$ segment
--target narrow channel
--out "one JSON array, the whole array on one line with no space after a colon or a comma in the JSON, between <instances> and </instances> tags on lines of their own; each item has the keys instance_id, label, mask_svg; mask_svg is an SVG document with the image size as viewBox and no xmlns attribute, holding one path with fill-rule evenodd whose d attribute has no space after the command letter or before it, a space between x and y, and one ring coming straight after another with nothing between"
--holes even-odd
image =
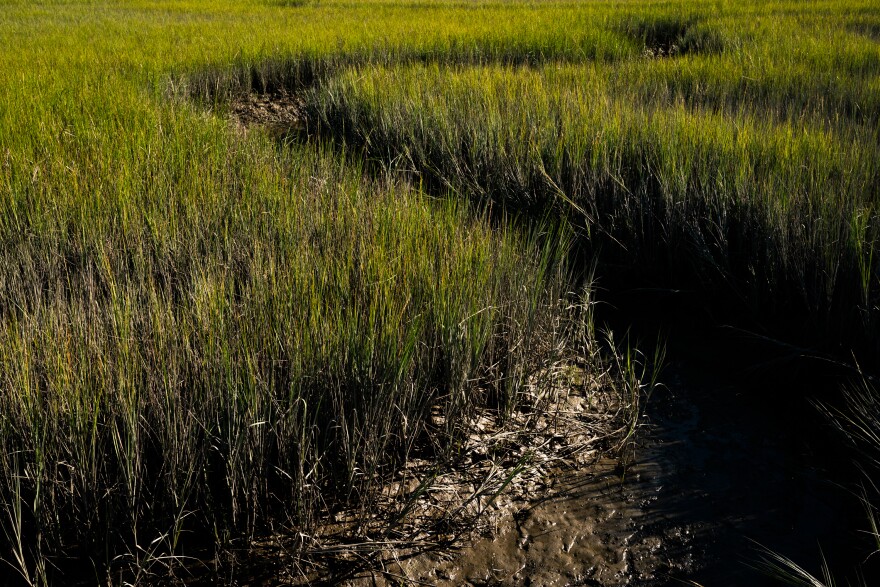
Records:
<instances>
[{"instance_id":1,"label":"narrow channel","mask_svg":"<svg viewBox=\"0 0 880 587\"><path fill-rule=\"evenodd\" d=\"M820 358L811 358L759 336L731 328L708 326L709 321L686 314L698 306L686 301L658 300L657 292L640 291L614 295L616 306L606 305L605 318L612 324L625 325L646 341L664 333L668 358L660 380L665 384L647 401L641 433L631 453L629 466L593 483L605 483L606 488L592 499L619 500L630 518L627 543L630 558L629 581L621 584L645 585L762 586L782 583L757 569L764 548L784 556L819 578L823 557L836 577L852 581L861 576L867 584L880 584L880 559L868 556L876 548L868 534L868 518L856 494L861 475L838 435L817 411L813 399L833 400L844 381L845 368ZM656 312L661 305L670 311Z\"/></svg>"}]
</instances>

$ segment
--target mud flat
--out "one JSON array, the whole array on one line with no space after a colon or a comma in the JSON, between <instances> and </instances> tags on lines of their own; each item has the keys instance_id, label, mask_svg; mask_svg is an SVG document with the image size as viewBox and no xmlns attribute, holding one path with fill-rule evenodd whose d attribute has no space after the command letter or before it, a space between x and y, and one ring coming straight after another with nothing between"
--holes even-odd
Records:
<instances>
[{"instance_id":1,"label":"mud flat","mask_svg":"<svg viewBox=\"0 0 880 587\"><path fill-rule=\"evenodd\" d=\"M647 409L638 442L622 460L602 458L579 470L559 474L538 491L514 503L511 516L497 518L481 537L459 547L401 556L390 565L363 573L348 585L430 584L435 585L588 585L592 586L653 585L776 585L780 583L754 569L761 555L759 544L791 558L816 573L823 554L836 569L852 569L869 577L877 574L876 564L862 564L863 553L871 551L859 529L867 523L854 498L838 480L840 471L824 469L825 457L799 426L799 415L759 409L760 397L685 360L671 365L666 371L667 389L657 391Z\"/></svg>"}]
</instances>

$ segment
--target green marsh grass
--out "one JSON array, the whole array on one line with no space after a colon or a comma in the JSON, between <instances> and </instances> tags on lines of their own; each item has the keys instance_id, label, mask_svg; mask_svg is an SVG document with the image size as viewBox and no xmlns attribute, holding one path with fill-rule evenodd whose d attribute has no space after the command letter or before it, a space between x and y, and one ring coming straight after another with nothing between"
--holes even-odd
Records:
<instances>
[{"instance_id":1,"label":"green marsh grass","mask_svg":"<svg viewBox=\"0 0 880 587\"><path fill-rule=\"evenodd\" d=\"M811 343L848 352L855 348L869 361L876 349L877 308L880 295L877 260L877 201L880 182L876 93L870 88L878 68L853 83L827 86L822 74L804 79L761 70L772 79L749 87L740 65L730 62L728 72L704 61L706 56L684 56L623 63L551 64L526 68L505 65L450 67L442 64L356 67L307 92L306 107L312 121L347 143L361 146L375 158L419 170L428 181L474 199L531 211L550 208L572 214L591 235L590 246L606 248L612 263L634 266L640 272L700 290L718 291L763 320L784 314L798 324L809 324L799 335Z\"/></svg>"},{"instance_id":2,"label":"green marsh grass","mask_svg":"<svg viewBox=\"0 0 880 587\"><path fill-rule=\"evenodd\" d=\"M299 55L302 64L349 50L366 54L396 45L412 29L412 10L393 6L304 8L306 15L263 5L141 4L9 5L0 33L4 45L0 63L9 80L0 91L0 352L3 555L26 583L53 583L84 567L83 581L137 582L175 559L211 557L216 549L278 529L309 532L332 507L370 508L371 496L414 447L433 450L439 460L452 453L474 405L511 409L529 372L558 357L557 328L570 312L564 261L569 239L551 224L523 230L496 226L468 202L430 198L404 181L366 179L357 159L319 145L280 145L261 132L241 134L228 121L168 97L170 80L224 63L232 70L244 53ZM398 27L397 41L384 39L355 24L366 18ZM432 407L445 415L443 430L425 430ZM452 42L440 35L426 43L429 51L445 51Z\"/></svg>"},{"instance_id":3,"label":"green marsh grass","mask_svg":"<svg viewBox=\"0 0 880 587\"><path fill-rule=\"evenodd\" d=\"M425 437L431 408L440 407L446 427L431 434L436 459L449 456L473 407L491 404L504 411L516 403L518 386L556 352L554 330L565 314L564 236L494 228L464 203L432 201L403 183L376 184L363 179L355 164L336 154L277 148L269 140L249 142L245 155L268 159L276 169L225 175L226 158L215 161L217 199L166 202L183 208L145 216L146 204L134 198L90 207L88 214L39 235L6 231L0 299L5 301L0 343L2 383L4 502L17 508L6 534L26 575L45 580L44 557L93 556L105 549L127 548L133 568L146 569L151 547L163 554L193 551L187 536L215 532L221 541L264 533L271 522L309 529L320 511L335 504L367 504L382 482Z\"/></svg>"},{"instance_id":4,"label":"green marsh grass","mask_svg":"<svg viewBox=\"0 0 880 587\"><path fill-rule=\"evenodd\" d=\"M412 450L429 448L438 459L455 453L461 428L475 405L511 410L528 375L566 354L567 323L580 321L572 276L585 271L566 266L578 230L640 271L682 274L769 314L793 306L805 312L812 329L843 347L876 344L878 277L878 11L871 2L855 0L803 3L577 2L143 2L3 2L0 8L0 420L1 555L29 584L57 583L69 557L90 561L84 581L137 582L179 558L204 556L270 531L307 532L335 507L369 508L376 489ZM224 114L237 94L294 90L304 100L305 124L322 138L284 143L259 130L240 132ZM445 414L442 430L427 426L435 406Z\"/></svg>"}]
</instances>

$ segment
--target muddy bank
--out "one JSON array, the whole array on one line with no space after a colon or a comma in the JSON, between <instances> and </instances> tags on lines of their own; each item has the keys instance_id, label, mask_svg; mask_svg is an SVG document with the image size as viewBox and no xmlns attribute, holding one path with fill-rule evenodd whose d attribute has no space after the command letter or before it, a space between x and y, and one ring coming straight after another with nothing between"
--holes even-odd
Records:
<instances>
[{"instance_id":1,"label":"muddy bank","mask_svg":"<svg viewBox=\"0 0 880 587\"><path fill-rule=\"evenodd\" d=\"M753 568L760 558L759 543L792 559L816 574L823 554L833 568L876 579L878 570L873 560L863 565L863 557L872 550L870 541L858 530L866 528L866 520L856 500L843 485L846 465L828 469L828 455L813 440L822 440L821 433L809 438L799 409L780 414L767 399L688 360L679 360L666 370L667 389L656 391L645 414L640 439L623 462L604 458L585 470L554 477L542 494L535 495L510 517L497 521L486 535L455 550L422 553L366 573L348 585L415 584L448 585L578 585L601 586L644 585L776 585L780 584Z\"/></svg>"}]
</instances>

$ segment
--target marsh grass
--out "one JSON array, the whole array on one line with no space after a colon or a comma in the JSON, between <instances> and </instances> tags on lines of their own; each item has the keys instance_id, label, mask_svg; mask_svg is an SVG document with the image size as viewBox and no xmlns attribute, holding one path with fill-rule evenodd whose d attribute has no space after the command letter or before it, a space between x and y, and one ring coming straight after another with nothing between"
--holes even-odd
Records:
<instances>
[{"instance_id":1,"label":"marsh grass","mask_svg":"<svg viewBox=\"0 0 880 587\"><path fill-rule=\"evenodd\" d=\"M876 145L875 111L831 128L824 120L826 105L819 103L807 119L793 120L782 96L747 103L740 98L721 98L740 105L734 110L707 102L699 105L680 92L647 99L643 91L660 81L650 72L644 87L605 65L559 65L525 69L505 66L449 67L438 65L355 68L304 94L307 117L338 140L364 149L373 157L419 171L429 184L530 213L550 209L572 215L590 236L586 246L604 250L607 265L632 267L631 279L651 279L710 292L761 322L807 343L834 349L857 349L868 362L875 351L878 295L876 199L880 179Z\"/></svg>"},{"instance_id":2,"label":"marsh grass","mask_svg":"<svg viewBox=\"0 0 880 587\"><path fill-rule=\"evenodd\" d=\"M510 413L528 376L567 351L560 326L571 318L568 230L554 220L524 228L489 219L481 207L459 199L430 197L394 173L366 178L360 158L321 143L279 144L264 131L240 132L225 119L176 98L196 87L206 96L300 85L360 55L458 53L463 60L512 50L480 27L462 25L454 7L436 6L437 17L452 18L450 26L410 48L400 43L411 31L413 11L393 4L342 8L242 6L206 7L196 4L13 6L2 26L0 65L10 81L0 89L0 450L4 558L26 584L140 582L199 560L222 560L229 546L269 534L307 532L340 508L366 513L386 480L417 450L440 463L454 458L475 407ZM362 17L390 25L383 39L350 25ZM555 43L556 37L535 27L523 43ZM435 410L444 416L442 426L428 425ZM264 48L272 38L285 49Z\"/></svg>"},{"instance_id":3,"label":"marsh grass","mask_svg":"<svg viewBox=\"0 0 880 587\"><path fill-rule=\"evenodd\" d=\"M572 247L586 247L637 273L692 282L765 316L790 313L810 337L844 348L875 349L877 316L878 48L870 33L879 21L873 3L851 0L804 4L722 3L710 10L688 4L377 2L127 2L4 3L0 35L0 402L0 556L29 584L141 582L193 559L222 561L230 546L274 533L303 534L340 509L367 512L383 484L415 453L454 459L475 409L492 409L502 418L524 400L523 383L555 362L592 356L570 341L584 268L570 266ZM308 139L279 141L265 130L240 131L225 116L235 96L285 90L301 98ZM633 355L621 354L617 367L633 391Z\"/></svg>"},{"instance_id":4,"label":"marsh grass","mask_svg":"<svg viewBox=\"0 0 880 587\"><path fill-rule=\"evenodd\" d=\"M382 180L365 177L359 163L321 145L279 145L261 131L247 131L211 172L201 167L193 200L119 199L95 203L62 225L68 232L9 229L6 233L0 299L4 300L0 348L2 372L2 491L9 523L3 525L12 563L26 582L82 581L139 582L225 553L233 544L275 532L309 532L331 512L346 510L368 518L378 492L413 453L443 463L454 461L475 408L491 409L502 418L526 399L521 390L529 377L557 361L580 356L589 370L593 354L569 345L570 322L579 316L580 298L567 292L572 280L565 265L572 239L566 230L549 221L525 230L494 219L462 199L433 199L392 174ZM170 158L183 166L172 186L181 186L192 148L206 157L198 141ZM225 140L232 129L202 120L204 141ZM199 130L171 126L163 131L198 138ZM73 572L89 559L94 567L81 576ZM241 161L270 161L270 167L254 168ZM592 323L580 327L592 336Z\"/></svg>"},{"instance_id":5,"label":"marsh grass","mask_svg":"<svg viewBox=\"0 0 880 587\"><path fill-rule=\"evenodd\" d=\"M431 201L405 183L377 184L362 178L356 166L337 154L278 148L259 140L247 146L275 160L275 173L218 178L225 200L165 217L173 223L161 224L121 204L135 218L123 227L115 214L101 223L98 209L66 239L6 234L5 274L0 297L21 302L5 305L1 337L4 494L12 518L5 528L21 574L36 582L50 580L52 568L39 566L59 556L100 559L102 550L124 554L112 567L149 572L168 555L198 554L200 542L212 535L220 546L237 536L254 537L272 525L310 529L320 512L351 505L368 510L374 493L416 447L442 462L456 452L464 422L476 406L491 406L503 413L511 409L527 376L560 353L558 323L565 317L567 236L545 228L526 233L490 227L483 215L454 200ZM427 427L432 408L444 414L442 427Z\"/></svg>"}]
</instances>

